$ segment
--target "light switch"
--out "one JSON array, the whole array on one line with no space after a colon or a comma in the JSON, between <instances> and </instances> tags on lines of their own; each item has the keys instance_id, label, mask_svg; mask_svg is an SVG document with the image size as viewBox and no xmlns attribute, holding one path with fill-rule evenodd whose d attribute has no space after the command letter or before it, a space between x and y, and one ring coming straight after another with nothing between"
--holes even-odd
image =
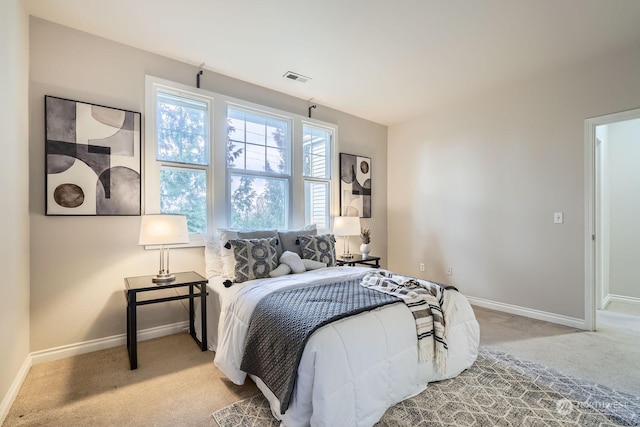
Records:
<instances>
[{"instance_id":1,"label":"light switch","mask_svg":"<svg viewBox=\"0 0 640 427\"><path fill-rule=\"evenodd\" d=\"M554 223L557 224L562 224L563 222L563 212L555 212L554 215Z\"/></svg>"}]
</instances>

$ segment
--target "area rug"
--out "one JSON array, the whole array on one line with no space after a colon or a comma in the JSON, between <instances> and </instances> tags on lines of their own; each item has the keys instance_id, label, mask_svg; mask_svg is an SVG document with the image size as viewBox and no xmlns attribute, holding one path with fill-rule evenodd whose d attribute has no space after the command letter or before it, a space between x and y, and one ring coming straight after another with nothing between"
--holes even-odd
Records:
<instances>
[{"instance_id":1,"label":"area rug","mask_svg":"<svg viewBox=\"0 0 640 427\"><path fill-rule=\"evenodd\" d=\"M375 426L382 427L445 426L632 426L640 426L640 397L622 393L601 385L577 379L541 365L516 358L503 352L481 348L476 363L457 377L449 380L429 384L425 391L390 408ZM260 394L236 403L215 412L212 416L221 427L277 427L280 423L273 418L267 400Z\"/></svg>"}]
</instances>

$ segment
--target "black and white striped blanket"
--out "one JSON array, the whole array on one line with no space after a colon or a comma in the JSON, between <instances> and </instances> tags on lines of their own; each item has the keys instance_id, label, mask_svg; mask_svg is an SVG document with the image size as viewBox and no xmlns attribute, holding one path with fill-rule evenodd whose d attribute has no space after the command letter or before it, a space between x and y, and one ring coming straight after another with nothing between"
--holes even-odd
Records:
<instances>
[{"instance_id":1,"label":"black and white striped blanket","mask_svg":"<svg viewBox=\"0 0 640 427\"><path fill-rule=\"evenodd\" d=\"M446 369L446 359L448 350L446 338L446 325L444 313L445 305L445 290L450 289L458 290L454 287L403 276L378 271L367 274L362 280L361 285L367 288L372 289L395 296L403 300L414 316L416 326L419 361L433 360L435 352L436 369L443 373Z\"/></svg>"}]
</instances>

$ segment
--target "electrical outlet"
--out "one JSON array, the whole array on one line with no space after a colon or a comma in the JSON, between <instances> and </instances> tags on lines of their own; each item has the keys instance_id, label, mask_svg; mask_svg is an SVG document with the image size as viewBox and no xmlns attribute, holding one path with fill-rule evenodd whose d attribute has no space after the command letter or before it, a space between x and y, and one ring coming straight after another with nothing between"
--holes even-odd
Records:
<instances>
[{"instance_id":1,"label":"electrical outlet","mask_svg":"<svg viewBox=\"0 0 640 427\"><path fill-rule=\"evenodd\" d=\"M447 276L452 276L452 267L449 267L447 270Z\"/></svg>"},{"instance_id":2,"label":"electrical outlet","mask_svg":"<svg viewBox=\"0 0 640 427\"><path fill-rule=\"evenodd\" d=\"M420 263L419 266L419 268L420 272L424 272L425 270L425 265L424 263Z\"/></svg>"},{"instance_id":3,"label":"electrical outlet","mask_svg":"<svg viewBox=\"0 0 640 427\"><path fill-rule=\"evenodd\" d=\"M554 223L557 224L562 224L563 222L563 212L554 212Z\"/></svg>"}]
</instances>

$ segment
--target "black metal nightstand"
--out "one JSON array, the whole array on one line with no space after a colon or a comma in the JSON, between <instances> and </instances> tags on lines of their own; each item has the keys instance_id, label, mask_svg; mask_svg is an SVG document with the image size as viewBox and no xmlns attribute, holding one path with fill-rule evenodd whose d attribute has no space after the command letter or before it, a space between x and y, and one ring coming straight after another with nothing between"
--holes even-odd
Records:
<instances>
[{"instance_id":1,"label":"black metal nightstand","mask_svg":"<svg viewBox=\"0 0 640 427\"><path fill-rule=\"evenodd\" d=\"M189 299L190 334L203 351L207 350L206 307L206 298L207 294L206 285L208 280L194 272L175 273L176 279L171 282L157 284L152 282L154 275L125 278L125 294L127 301L127 346L131 370L137 369L137 320L136 311L138 306L185 299ZM201 305L202 341L197 339L194 324L194 298L201 298ZM156 292L173 288L177 289L188 287L188 293L180 295L153 298L150 294Z\"/></svg>"},{"instance_id":2,"label":"black metal nightstand","mask_svg":"<svg viewBox=\"0 0 640 427\"><path fill-rule=\"evenodd\" d=\"M346 259L339 255L336 258L336 264L339 266L347 265L348 266L354 266L357 264L369 266L373 268L380 268L380 261L381 257L373 256L368 256L364 258L360 255L355 254L350 258Z\"/></svg>"}]
</instances>

